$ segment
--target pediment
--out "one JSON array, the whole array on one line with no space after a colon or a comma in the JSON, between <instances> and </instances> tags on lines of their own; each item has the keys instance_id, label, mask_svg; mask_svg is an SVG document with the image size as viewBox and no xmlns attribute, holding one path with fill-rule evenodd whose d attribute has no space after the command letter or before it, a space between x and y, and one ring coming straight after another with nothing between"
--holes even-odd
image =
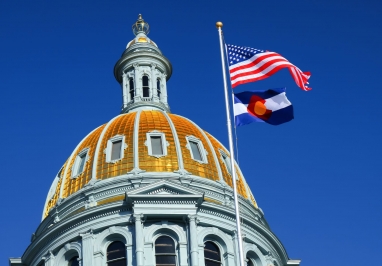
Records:
<instances>
[{"instance_id":1,"label":"pediment","mask_svg":"<svg viewBox=\"0 0 382 266\"><path fill-rule=\"evenodd\" d=\"M191 189L185 187L180 184L176 183L166 180L162 180L157 182L156 182L129 192L128 194L131 195L200 195L200 192L195 191Z\"/></svg>"},{"instance_id":2,"label":"pediment","mask_svg":"<svg viewBox=\"0 0 382 266\"><path fill-rule=\"evenodd\" d=\"M126 192L126 200L129 205L136 203L142 204L142 202L165 201L169 203L174 202L194 202L198 205L203 201L204 197L204 193L202 194L199 192L185 187L180 184L166 180L162 180L131 191Z\"/></svg>"}]
</instances>

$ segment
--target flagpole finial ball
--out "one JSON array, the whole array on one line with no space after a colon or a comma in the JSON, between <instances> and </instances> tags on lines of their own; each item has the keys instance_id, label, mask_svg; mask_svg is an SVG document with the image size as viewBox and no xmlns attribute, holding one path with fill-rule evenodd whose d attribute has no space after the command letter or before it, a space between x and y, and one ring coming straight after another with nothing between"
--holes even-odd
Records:
<instances>
[{"instance_id":1,"label":"flagpole finial ball","mask_svg":"<svg viewBox=\"0 0 382 266\"><path fill-rule=\"evenodd\" d=\"M223 27L223 23L219 21L220 22L216 22L216 27L218 28L222 28Z\"/></svg>"}]
</instances>

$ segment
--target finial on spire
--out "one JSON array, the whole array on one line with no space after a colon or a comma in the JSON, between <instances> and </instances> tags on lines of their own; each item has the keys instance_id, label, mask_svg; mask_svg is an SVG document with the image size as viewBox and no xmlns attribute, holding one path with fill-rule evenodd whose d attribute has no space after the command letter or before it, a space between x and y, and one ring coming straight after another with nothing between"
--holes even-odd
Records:
<instances>
[{"instance_id":1,"label":"finial on spire","mask_svg":"<svg viewBox=\"0 0 382 266\"><path fill-rule=\"evenodd\" d=\"M134 34L136 35L140 33L144 33L146 35L150 34L149 33L149 24L143 20L141 13L140 15L139 13L137 21L132 25L132 29Z\"/></svg>"}]
</instances>

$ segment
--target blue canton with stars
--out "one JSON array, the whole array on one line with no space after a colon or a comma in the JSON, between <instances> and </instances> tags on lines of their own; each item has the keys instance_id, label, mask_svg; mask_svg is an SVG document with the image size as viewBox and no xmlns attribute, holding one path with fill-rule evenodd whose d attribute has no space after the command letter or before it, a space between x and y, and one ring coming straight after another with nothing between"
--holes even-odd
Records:
<instances>
[{"instance_id":1,"label":"blue canton with stars","mask_svg":"<svg viewBox=\"0 0 382 266\"><path fill-rule=\"evenodd\" d=\"M246 47L238 46L234 45L226 44L228 51L229 65L231 66L237 63L247 60L257 54L260 53L267 52L264 50L257 49Z\"/></svg>"}]
</instances>

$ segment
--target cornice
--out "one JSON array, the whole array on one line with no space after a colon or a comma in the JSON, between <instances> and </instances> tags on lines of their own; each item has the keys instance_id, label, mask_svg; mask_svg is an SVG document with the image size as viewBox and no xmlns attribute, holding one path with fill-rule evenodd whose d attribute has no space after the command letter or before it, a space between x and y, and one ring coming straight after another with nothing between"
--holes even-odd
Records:
<instances>
[{"instance_id":1,"label":"cornice","mask_svg":"<svg viewBox=\"0 0 382 266\"><path fill-rule=\"evenodd\" d=\"M151 185L159 181L170 181L184 188L187 188L198 193L204 194L208 198L216 201L226 208L233 209L233 190L229 187L219 182L206 179L191 175L182 175L178 173L165 172L161 173L153 172L145 172L143 173L129 173L121 176L103 180L95 180L80 190L63 200L50 211L48 216L42 222L36 231L35 235L38 236L51 225L70 216L77 211L90 207L98 202L115 196L133 193L139 189L146 186ZM253 206L251 202L240 196L238 197L242 212L249 216L257 217L267 226L266 222L261 211Z\"/></svg>"},{"instance_id":2,"label":"cornice","mask_svg":"<svg viewBox=\"0 0 382 266\"><path fill-rule=\"evenodd\" d=\"M125 54L124 53L120 59L119 59L115 65L114 70L114 75L117 81L120 83L122 82L121 73L121 69L127 62L131 61L132 64L135 59L139 59L139 61L144 61L145 57L155 59L162 63L166 70L165 72L167 81L169 80L172 74L172 66L170 62L165 56L148 51L138 49L133 52ZM146 50L148 49L147 47Z\"/></svg>"}]
</instances>

